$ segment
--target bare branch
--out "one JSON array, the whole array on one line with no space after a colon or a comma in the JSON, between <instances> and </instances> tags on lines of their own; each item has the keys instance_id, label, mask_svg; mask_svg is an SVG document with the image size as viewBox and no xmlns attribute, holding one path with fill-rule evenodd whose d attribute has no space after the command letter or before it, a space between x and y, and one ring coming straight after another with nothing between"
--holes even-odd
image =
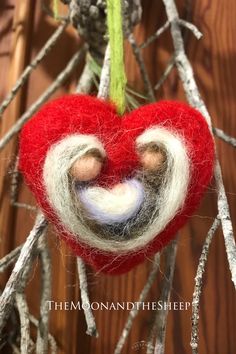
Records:
<instances>
[{"instance_id":1,"label":"bare branch","mask_svg":"<svg viewBox=\"0 0 236 354\"><path fill-rule=\"evenodd\" d=\"M82 304L84 304L83 308L87 325L87 330L86 332L88 335L98 337L98 334L95 321L93 314L89 305L90 303L88 295L88 286L85 265L83 261L80 257L77 257L77 266L79 277L80 283L80 287Z\"/></svg>"},{"instance_id":2,"label":"bare branch","mask_svg":"<svg viewBox=\"0 0 236 354\"><path fill-rule=\"evenodd\" d=\"M18 208L22 208L32 211L36 213L38 210L39 209L35 206L34 206L24 203L15 202L14 204L13 202L13 206L14 206Z\"/></svg>"},{"instance_id":3,"label":"bare branch","mask_svg":"<svg viewBox=\"0 0 236 354\"><path fill-rule=\"evenodd\" d=\"M148 46L154 41L163 33L169 28L170 24L169 20L168 22L167 20L166 23L160 28L151 36L143 43L141 44L139 48L142 49L146 48Z\"/></svg>"},{"instance_id":4,"label":"bare branch","mask_svg":"<svg viewBox=\"0 0 236 354\"><path fill-rule=\"evenodd\" d=\"M145 88L146 91L149 99L151 102L155 102L156 100L152 87L151 83L149 79L148 75L143 58L139 46L138 46L134 37L133 33L130 33L128 37L128 39L132 47L133 51L135 57L141 73Z\"/></svg>"},{"instance_id":5,"label":"bare branch","mask_svg":"<svg viewBox=\"0 0 236 354\"><path fill-rule=\"evenodd\" d=\"M38 214L35 224L21 250L20 255L16 263L9 279L6 285L0 298L0 334L5 324L5 323L11 312L12 306L14 302L15 294L18 290L21 284L22 277L24 277L25 270L30 262L33 256L33 252L37 245L37 242L40 236L41 236L47 225L47 222L45 218L42 214Z\"/></svg>"},{"instance_id":6,"label":"bare branch","mask_svg":"<svg viewBox=\"0 0 236 354\"><path fill-rule=\"evenodd\" d=\"M175 64L175 59L174 54L169 61L165 70L158 82L155 86L154 89L157 90L160 88L165 81L172 70Z\"/></svg>"},{"instance_id":7,"label":"bare branch","mask_svg":"<svg viewBox=\"0 0 236 354\"><path fill-rule=\"evenodd\" d=\"M220 219L219 221L218 216L214 221L208 233L205 241L203 247L199 262L195 279L195 284L193 296L192 307L192 325L191 340L190 344L192 348L192 354L198 354L198 340L199 342L198 332L199 312L200 300L202 289L202 280L205 269L206 264L208 257L210 244L216 231L220 224Z\"/></svg>"},{"instance_id":8,"label":"bare branch","mask_svg":"<svg viewBox=\"0 0 236 354\"><path fill-rule=\"evenodd\" d=\"M23 245L21 245L17 247L5 256L0 260L0 273L4 272L7 268L15 262L20 253L22 246Z\"/></svg>"},{"instance_id":9,"label":"bare branch","mask_svg":"<svg viewBox=\"0 0 236 354\"><path fill-rule=\"evenodd\" d=\"M224 238L227 255L229 266L231 272L232 280L236 289L236 248L234 236L233 231L232 223L229 211L229 207L225 190L223 183L221 168L218 160L216 160L215 169L215 177L218 194L218 200L217 200L219 216L221 221Z\"/></svg>"},{"instance_id":10,"label":"bare branch","mask_svg":"<svg viewBox=\"0 0 236 354\"><path fill-rule=\"evenodd\" d=\"M229 144L236 148L236 138L232 137L228 135L222 130L217 128L213 128L213 132L216 136L224 141Z\"/></svg>"},{"instance_id":11,"label":"bare branch","mask_svg":"<svg viewBox=\"0 0 236 354\"><path fill-rule=\"evenodd\" d=\"M178 19L178 21L179 25L180 25L190 30L198 40L203 36L203 35L198 29L195 25L187 21L182 19Z\"/></svg>"},{"instance_id":12,"label":"bare branch","mask_svg":"<svg viewBox=\"0 0 236 354\"><path fill-rule=\"evenodd\" d=\"M24 208L28 210L33 210L31 211L37 212L38 208L34 206L25 203L21 203L17 202L18 189L19 185L19 179L20 173L18 169L19 157L20 156L17 156L15 161L13 171L10 172L11 177L10 192L10 201L13 206L20 208Z\"/></svg>"},{"instance_id":13,"label":"bare branch","mask_svg":"<svg viewBox=\"0 0 236 354\"><path fill-rule=\"evenodd\" d=\"M65 82L71 73L79 63L84 55L86 50L86 46L85 46L77 52L72 58L69 62L64 70L59 74L57 78L49 87L38 99L37 101L32 104L29 108L17 121L5 135L0 141L0 152L6 144L10 141L12 137L20 131L23 126L31 117L38 109L42 104L46 102L51 95Z\"/></svg>"},{"instance_id":14,"label":"bare branch","mask_svg":"<svg viewBox=\"0 0 236 354\"><path fill-rule=\"evenodd\" d=\"M0 106L0 118L5 110L11 102L17 93L18 91L24 84L30 75L31 73L38 65L42 60L50 51L54 46L64 31L67 26L69 22L68 18L64 21L63 21L53 34L45 44L43 47L34 59L29 66L26 67L26 68L14 86Z\"/></svg>"},{"instance_id":15,"label":"bare branch","mask_svg":"<svg viewBox=\"0 0 236 354\"><path fill-rule=\"evenodd\" d=\"M139 48L142 49L146 48L148 46L154 41L163 33L169 28L170 24L171 23L167 20L165 24L160 28L151 36L143 43L141 44ZM180 25L188 29L193 32L194 36L198 39L199 39L202 37L202 33L200 32L196 26L189 22L185 20L181 19L178 20L179 25Z\"/></svg>"},{"instance_id":16,"label":"bare branch","mask_svg":"<svg viewBox=\"0 0 236 354\"><path fill-rule=\"evenodd\" d=\"M14 204L17 200L18 191L19 181L19 172L18 168L19 162L19 156L16 156L14 163L14 165L13 169L10 173L11 177L10 192L10 198L11 204L15 205Z\"/></svg>"},{"instance_id":17,"label":"bare branch","mask_svg":"<svg viewBox=\"0 0 236 354\"><path fill-rule=\"evenodd\" d=\"M48 336L48 340L50 345L51 353L52 354L57 354L57 346L55 338L49 333ZM30 320L30 321L34 326L38 328L39 324L39 322L34 316L30 314L29 316Z\"/></svg>"},{"instance_id":18,"label":"bare branch","mask_svg":"<svg viewBox=\"0 0 236 354\"><path fill-rule=\"evenodd\" d=\"M16 293L16 304L19 312L21 328L21 343L20 345L21 353L29 353L31 352L30 347L31 343L30 342L30 328L29 313L28 306L26 301L25 294L22 292L18 292L20 293Z\"/></svg>"},{"instance_id":19,"label":"bare branch","mask_svg":"<svg viewBox=\"0 0 236 354\"><path fill-rule=\"evenodd\" d=\"M10 343L12 350L13 350L13 354L21 354L21 352L20 351L14 343Z\"/></svg>"},{"instance_id":20,"label":"bare branch","mask_svg":"<svg viewBox=\"0 0 236 354\"><path fill-rule=\"evenodd\" d=\"M126 340L129 334L133 324L134 320L138 313L139 309L138 307L134 307L129 313L128 318L125 325L114 352L114 354L120 354L122 350ZM148 277L148 279L143 289L140 294L138 301L138 303L142 303L146 298L156 278L157 273L159 269L160 259L160 253L156 254L153 262L153 266L151 271Z\"/></svg>"},{"instance_id":21,"label":"bare branch","mask_svg":"<svg viewBox=\"0 0 236 354\"><path fill-rule=\"evenodd\" d=\"M203 101L198 90L194 77L191 65L185 53L183 40L179 26L178 21L179 18L176 6L174 0L163 0L166 10L168 19L171 24L171 32L175 50L176 64L187 98L190 104L201 112L205 118L211 129L212 127L211 118ZM236 246L233 231L232 223L229 211L229 207L223 182L221 168L217 159L216 161L214 173L218 194L218 208L219 216L221 220L229 266L231 273L234 285L236 288Z\"/></svg>"},{"instance_id":22,"label":"bare branch","mask_svg":"<svg viewBox=\"0 0 236 354\"><path fill-rule=\"evenodd\" d=\"M79 79L79 81L76 89L76 93L85 94L91 91L93 83L93 73L91 69L90 68L88 61L87 61L84 68L82 73Z\"/></svg>"},{"instance_id":23,"label":"bare branch","mask_svg":"<svg viewBox=\"0 0 236 354\"><path fill-rule=\"evenodd\" d=\"M98 337L98 333L94 316L89 305L90 304L89 299L87 278L86 271L86 266L81 258L77 257L77 266L80 284L81 297L82 303L86 305L83 306L85 317L87 325L87 329L86 333L89 335ZM99 89L98 93L98 97L102 99L106 99L109 93L110 71L110 46L108 45L106 50L100 81ZM78 93L87 93L90 91L92 84L93 74L89 66L88 62L87 62L84 69L79 81L76 91Z\"/></svg>"},{"instance_id":24,"label":"bare branch","mask_svg":"<svg viewBox=\"0 0 236 354\"><path fill-rule=\"evenodd\" d=\"M37 334L36 351L37 354L44 354L48 353L48 338L49 316L49 309L47 305L50 299L51 295L51 286L52 282L51 275L51 262L50 255L48 247L46 240L46 236L45 231L44 233L38 242L39 257L41 264L41 293L40 316Z\"/></svg>"},{"instance_id":25,"label":"bare branch","mask_svg":"<svg viewBox=\"0 0 236 354\"><path fill-rule=\"evenodd\" d=\"M107 98L109 94L110 78L110 47L109 43L108 43L105 54L104 63L103 61L103 66L101 74L99 88L97 96L99 98L105 99Z\"/></svg>"},{"instance_id":26,"label":"bare branch","mask_svg":"<svg viewBox=\"0 0 236 354\"><path fill-rule=\"evenodd\" d=\"M157 309L156 315L151 333L147 347L147 354L152 354L153 352L156 354L164 354L165 350L165 339L167 322L168 310L168 306L161 309L161 310ZM164 304L169 303L172 287L175 266L175 262L177 249L177 241L175 240L165 248L165 276L162 282L161 291L160 301ZM153 342L155 338L155 347L153 347Z\"/></svg>"}]
</instances>

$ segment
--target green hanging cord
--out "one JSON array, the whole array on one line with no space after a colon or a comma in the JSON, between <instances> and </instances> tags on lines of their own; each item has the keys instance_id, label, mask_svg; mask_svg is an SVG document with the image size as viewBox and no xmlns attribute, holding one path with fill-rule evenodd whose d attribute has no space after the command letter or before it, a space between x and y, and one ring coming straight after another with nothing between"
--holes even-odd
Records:
<instances>
[{"instance_id":1,"label":"green hanging cord","mask_svg":"<svg viewBox=\"0 0 236 354\"><path fill-rule=\"evenodd\" d=\"M125 94L126 78L124 64L124 57L123 38L122 17L122 13L121 0L107 0L107 13L108 29L110 48L110 99L116 104L118 113L123 114L125 110Z\"/></svg>"},{"instance_id":2,"label":"green hanging cord","mask_svg":"<svg viewBox=\"0 0 236 354\"><path fill-rule=\"evenodd\" d=\"M58 19L59 15L58 4L58 0L53 0L53 15L55 19Z\"/></svg>"}]
</instances>

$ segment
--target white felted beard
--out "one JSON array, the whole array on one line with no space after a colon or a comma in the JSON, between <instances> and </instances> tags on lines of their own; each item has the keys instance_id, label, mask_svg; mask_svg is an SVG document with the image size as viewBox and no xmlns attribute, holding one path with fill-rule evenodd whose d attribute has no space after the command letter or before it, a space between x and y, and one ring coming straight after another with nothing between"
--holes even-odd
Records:
<instances>
[{"instance_id":1,"label":"white felted beard","mask_svg":"<svg viewBox=\"0 0 236 354\"><path fill-rule=\"evenodd\" d=\"M44 165L43 177L48 200L59 220L62 227L74 237L88 245L101 250L119 253L126 253L142 248L158 235L183 207L188 189L190 176L190 165L185 144L181 136L162 127L152 127L140 135L136 141L137 151L151 144L161 148L165 155L165 161L159 171L148 171L141 168L137 170L132 178L122 181L111 189L73 180L69 173L71 167L76 160L81 158L90 151L98 150L102 158L106 158L106 152L101 142L94 135L74 135L68 136L51 147L47 154Z\"/></svg>"}]
</instances>

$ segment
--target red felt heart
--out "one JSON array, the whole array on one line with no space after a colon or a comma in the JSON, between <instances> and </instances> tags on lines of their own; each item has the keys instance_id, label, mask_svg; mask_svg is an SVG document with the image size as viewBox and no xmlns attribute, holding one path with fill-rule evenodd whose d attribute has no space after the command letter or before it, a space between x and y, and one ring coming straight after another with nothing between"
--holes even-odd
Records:
<instances>
[{"instance_id":1,"label":"red felt heart","mask_svg":"<svg viewBox=\"0 0 236 354\"><path fill-rule=\"evenodd\" d=\"M214 147L212 136L204 119L199 112L183 103L165 101L144 106L122 117L117 116L115 107L111 104L90 96L70 95L51 102L46 105L27 123L22 131L20 139L20 169L23 173L26 181L36 198L40 206L48 218L57 228L62 237L76 253L97 270L105 273L118 274L125 272L163 248L175 235L197 207L203 193L211 179L213 171ZM167 224L161 232L140 247L119 252L96 248L86 243L82 237L83 231L78 230L79 236L75 237L65 226L50 202L48 198L43 174L46 159L53 146L69 136L76 134L88 136L96 136L102 144L107 156L107 162L96 184L111 186L130 176L140 165L135 143L142 134L154 127L158 127L175 135L181 140L188 156L190 167L190 178L184 204Z\"/></svg>"}]
</instances>

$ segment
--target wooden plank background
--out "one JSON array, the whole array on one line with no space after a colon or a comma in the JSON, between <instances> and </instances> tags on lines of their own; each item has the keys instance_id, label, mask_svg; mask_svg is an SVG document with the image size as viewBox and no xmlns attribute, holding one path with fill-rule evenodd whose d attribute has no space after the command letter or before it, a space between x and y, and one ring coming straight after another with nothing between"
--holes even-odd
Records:
<instances>
[{"instance_id":1,"label":"wooden plank background","mask_svg":"<svg viewBox=\"0 0 236 354\"><path fill-rule=\"evenodd\" d=\"M236 136L236 103L235 96L236 88L235 71L236 49L235 39L236 27L236 2L232 0L201 0L190 3L190 11L182 0L177 3L182 17L189 15L191 20L204 34L203 40L197 41L190 32L187 40L186 49L194 70L199 87L216 127L224 129L228 134ZM36 54L56 27L56 23L42 12L40 0L35 1L25 0L20 1L7 0L0 2L0 99L2 100L24 68ZM230 278L222 233L218 231L213 241L205 275L200 315L200 354L236 354L235 338L236 316L235 292ZM88 337L85 333L86 327L82 311L51 311L50 329L59 344L59 353L72 354L113 353L116 344L128 314L128 311L95 311L97 325L100 335L98 339ZM209 189L200 207L180 233L172 296L172 301L191 301L192 297L196 268L206 234L216 213L214 184ZM63 68L78 46L79 40L71 26L63 35L60 42L31 76L27 85L22 89L4 115L4 120L0 127L0 134L4 134L25 109L37 98ZM10 142L0 156L0 235L1 257L24 241L34 222L34 214L25 210L20 210L9 206L9 169L16 152L17 140ZM152 263L148 260L124 276L114 277L93 274L92 270L88 269L89 286L92 301L107 302L137 301L140 292L145 283ZM79 301L79 294L75 258L65 246L58 240L52 228L49 239L53 262L53 288L52 301ZM168 317L166 354L190 354L190 323L191 311L171 311ZM170 34L167 32L144 51L144 57L153 86L157 82L164 70L173 50ZM223 170L223 174L235 230L236 198L236 153L231 146L217 140L217 146ZM143 21L134 31L139 44L144 40L167 20L161 0L145 0L143 4ZM139 313L124 349L123 353L145 353L149 326L152 320L152 312L147 310ZM157 94L157 99L184 99L183 90L175 69ZM37 264L33 270L27 293L30 309L37 316L40 290ZM126 44L126 65L129 83L137 90L142 90L140 75L130 48ZM160 282L163 276L161 265L161 271L148 297L149 301L157 301L160 289ZM54 97L73 90L81 68L73 75L73 79L57 92ZM19 196L19 200L32 204L35 200L23 184ZM7 274L1 278L2 285L7 280Z\"/></svg>"}]
</instances>

